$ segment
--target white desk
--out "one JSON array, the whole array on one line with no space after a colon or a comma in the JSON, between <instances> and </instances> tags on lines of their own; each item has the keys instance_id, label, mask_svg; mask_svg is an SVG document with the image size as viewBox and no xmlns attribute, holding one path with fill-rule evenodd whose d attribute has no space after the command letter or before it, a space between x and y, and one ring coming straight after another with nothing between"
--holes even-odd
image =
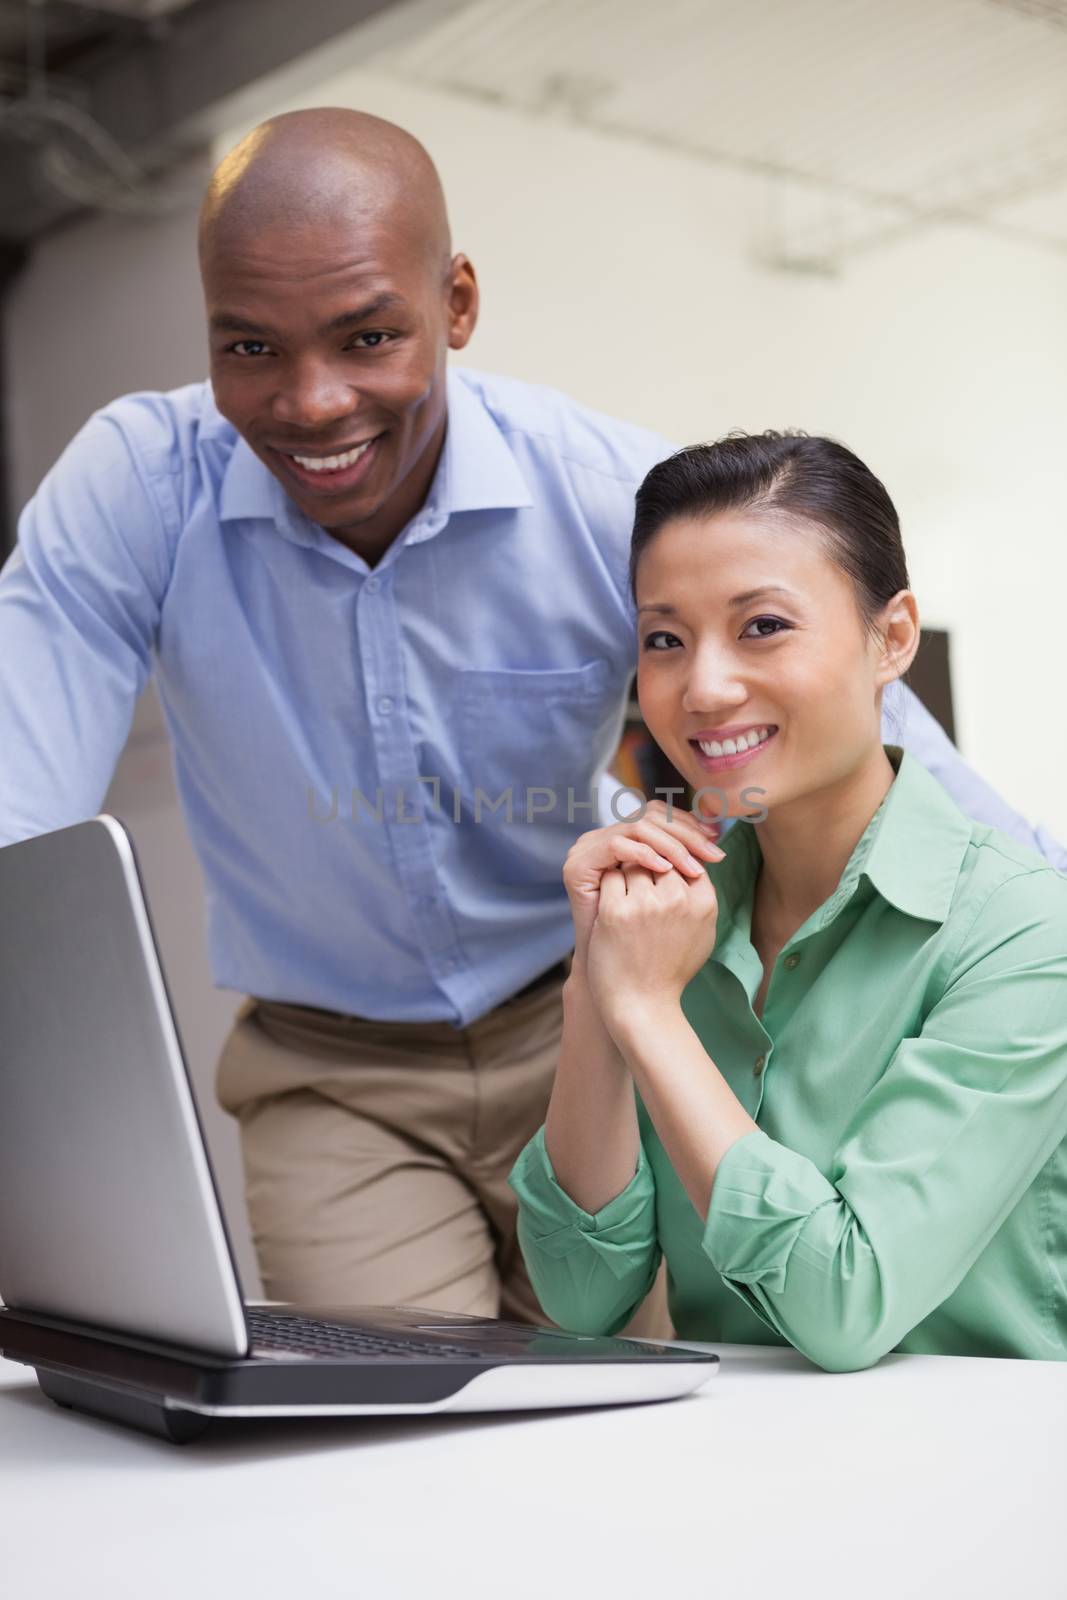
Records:
<instances>
[{"instance_id":1,"label":"white desk","mask_svg":"<svg viewBox=\"0 0 1067 1600\"><path fill-rule=\"evenodd\" d=\"M314 1600L335 1595L370 1600L647 1600L904 1600L1067 1595L1067 1364L892 1355L867 1373L825 1375L792 1351L719 1345L723 1368L701 1397L642 1408L465 1419L240 1423L181 1448L57 1409L38 1392L32 1371L0 1360L0 1586L6 1595L31 1594L47 1600L214 1600Z\"/></svg>"}]
</instances>

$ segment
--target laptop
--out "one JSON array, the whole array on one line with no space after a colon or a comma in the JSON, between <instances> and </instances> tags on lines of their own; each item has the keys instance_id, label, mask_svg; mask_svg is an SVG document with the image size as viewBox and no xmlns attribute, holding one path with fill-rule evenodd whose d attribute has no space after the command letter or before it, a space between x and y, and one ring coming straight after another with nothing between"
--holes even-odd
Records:
<instances>
[{"instance_id":1,"label":"laptop","mask_svg":"<svg viewBox=\"0 0 1067 1600\"><path fill-rule=\"evenodd\" d=\"M424 1414L647 1402L682 1396L702 1386L717 1371L718 1357L709 1351L406 1307L301 1306L245 1303L169 999L131 839L118 819L104 815L0 849L0 1185L0 1352L35 1369L40 1388L55 1402L184 1443L219 1417Z\"/></svg>"}]
</instances>

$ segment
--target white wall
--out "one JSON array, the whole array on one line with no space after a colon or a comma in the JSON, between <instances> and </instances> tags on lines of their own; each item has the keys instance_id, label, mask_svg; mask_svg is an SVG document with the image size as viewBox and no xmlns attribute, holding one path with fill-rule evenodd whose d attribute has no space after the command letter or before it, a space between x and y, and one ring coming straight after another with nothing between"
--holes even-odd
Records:
<instances>
[{"instance_id":1,"label":"white wall","mask_svg":"<svg viewBox=\"0 0 1067 1600\"><path fill-rule=\"evenodd\" d=\"M394 118L425 140L441 167L450 198L456 246L472 255L484 287L484 319L464 360L556 385L591 404L653 426L682 443L741 427L796 425L840 435L885 479L901 510L916 590L927 622L952 629L959 734L964 752L1014 803L1067 839L1067 769L1054 724L1062 664L1058 597L1067 590L1067 384L1067 262L967 228L940 228L856 262L839 281L784 277L753 266L752 246L767 213L761 183L641 146L463 101L364 71L327 82L301 102L352 104ZM91 409L127 389L178 384L202 375L204 362L191 210L152 224L104 218L71 227L40 245L9 302L5 327L13 477L21 500ZM214 1106L211 1071L238 997L212 990L206 964L197 871L179 818L154 699L146 695L109 804L131 824L141 854L179 1017L247 1282L254 1287L233 1128Z\"/></svg>"}]
</instances>

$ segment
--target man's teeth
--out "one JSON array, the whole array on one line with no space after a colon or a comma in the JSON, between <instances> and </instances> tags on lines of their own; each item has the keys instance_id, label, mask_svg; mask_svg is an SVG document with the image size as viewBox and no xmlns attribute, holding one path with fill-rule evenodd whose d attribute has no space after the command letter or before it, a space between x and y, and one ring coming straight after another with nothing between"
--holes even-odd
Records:
<instances>
[{"instance_id":1,"label":"man's teeth","mask_svg":"<svg viewBox=\"0 0 1067 1600\"><path fill-rule=\"evenodd\" d=\"M369 440L342 454L325 457L311 458L293 454L292 458L302 467L312 472L334 471L347 468L356 463L374 441Z\"/></svg>"},{"instance_id":2,"label":"man's teeth","mask_svg":"<svg viewBox=\"0 0 1067 1600\"><path fill-rule=\"evenodd\" d=\"M769 736L769 729L765 727L757 730L751 730L735 739L728 738L722 741L699 741L699 747L706 756L715 757L735 754L754 747L758 744L765 742Z\"/></svg>"}]
</instances>

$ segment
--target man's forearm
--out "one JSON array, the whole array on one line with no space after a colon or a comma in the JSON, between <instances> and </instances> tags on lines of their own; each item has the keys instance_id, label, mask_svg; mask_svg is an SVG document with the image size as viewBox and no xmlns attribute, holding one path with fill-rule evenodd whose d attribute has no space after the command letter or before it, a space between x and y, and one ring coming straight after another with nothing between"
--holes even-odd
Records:
<instances>
[{"instance_id":1,"label":"man's forearm","mask_svg":"<svg viewBox=\"0 0 1067 1600\"><path fill-rule=\"evenodd\" d=\"M576 964L563 988L564 1026L557 1074L546 1119L545 1146L557 1181L575 1203L590 1214L598 1211L627 1187L636 1172L640 1145L633 1084L629 1071L603 1024L582 970Z\"/></svg>"}]
</instances>

